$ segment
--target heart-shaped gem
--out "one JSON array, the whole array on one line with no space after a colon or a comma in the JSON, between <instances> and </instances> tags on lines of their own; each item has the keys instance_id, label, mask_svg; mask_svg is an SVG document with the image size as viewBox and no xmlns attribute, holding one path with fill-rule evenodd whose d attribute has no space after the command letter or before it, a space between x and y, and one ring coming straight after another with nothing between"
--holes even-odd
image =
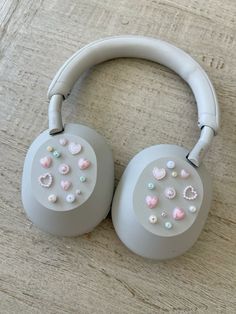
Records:
<instances>
[{"instance_id":1,"label":"heart-shaped gem","mask_svg":"<svg viewBox=\"0 0 236 314\"><path fill-rule=\"evenodd\" d=\"M166 175L166 170L164 168L160 168L156 167L152 170L154 171L152 172L154 177L156 180L160 180L164 178Z\"/></svg>"},{"instance_id":2,"label":"heart-shaped gem","mask_svg":"<svg viewBox=\"0 0 236 314\"><path fill-rule=\"evenodd\" d=\"M81 151L82 147L80 144L77 144L73 142L71 142L68 147L69 152L73 155L75 155L79 153Z\"/></svg>"},{"instance_id":3,"label":"heart-shaped gem","mask_svg":"<svg viewBox=\"0 0 236 314\"><path fill-rule=\"evenodd\" d=\"M40 163L43 168L49 168L51 166L52 158L48 156L46 156L40 159Z\"/></svg>"},{"instance_id":4,"label":"heart-shaped gem","mask_svg":"<svg viewBox=\"0 0 236 314\"><path fill-rule=\"evenodd\" d=\"M180 173L180 177L184 179L188 178L190 175L190 174L187 170L183 169L182 169Z\"/></svg>"},{"instance_id":5,"label":"heart-shaped gem","mask_svg":"<svg viewBox=\"0 0 236 314\"><path fill-rule=\"evenodd\" d=\"M177 220L181 220L185 217L185 213L183 209L178 207L177 207L173 210L173 214L172 214L174 219Z\"/></svg>"},{"instance_id":6,"label":"heart-shaped gem","mask_svg":"<svg viewBox=\"0 0 236 314\"><path fill-rule=\"evenodd\" d=\"M173 187L169 187L167 188L166 188L164 193L166 198L171 199L173 199L176 195L176 191Z\"/></svg>"},{"instance_id":7,"label":"heart-shaped gem","mask_svg":"<svg viewBox=\"0 0 236 314\"><path fill-rule=\"evenodd\" d=\"M66 180L62 180L61 182L61 186L63 190L67 191L70 187L71 186L71 182Z\"/></svg>"},{"instance_id":8,"label":"heart-shaped gem","mask_svg":"<svg viewBox=\"0 0 236 314\"><path fill-rule=\"evenodd\" d=\"M194 190L193 186L190 185L186 187L185 188L183 192L183 197L188 200L194 200L196 199L198 195L196 191Z\"/></svg>"},{"instance_id":9,"label":"heart-shaped gem","mask_svg":"<svg viewBox=\"0 0 236 314\"><path fill-rule=\"evenodd\" d=\"M82 158L80 158L78 162L78 165L81 170L83 170L87 169L90 165L90 161L86 159Z\"/></svg>"},{"instance_id":10,"label":"heart-shaped gem","mask_svg":"<svg viewBox=\"0 0 236 314\"><path fill-rule=\"evenodd\" d=\"M152 196L148 195L147 197L146 195L146 200L145 198L147 206L152 209L155 208L159 200L158 197L154 196Z\"/></svg>"},{"instance_id":11,"label":"heart-shaped gem","mask_svg":"<svg viewBox=\"0 0 236 314\"><path fill-rule=\"evenodd\" d=\"M39 176L38 180L40 185L43 187L49 188L51 186L53 178L51 174L50 173L46 173L44 174Z\"/></svg>"}]
</instances>

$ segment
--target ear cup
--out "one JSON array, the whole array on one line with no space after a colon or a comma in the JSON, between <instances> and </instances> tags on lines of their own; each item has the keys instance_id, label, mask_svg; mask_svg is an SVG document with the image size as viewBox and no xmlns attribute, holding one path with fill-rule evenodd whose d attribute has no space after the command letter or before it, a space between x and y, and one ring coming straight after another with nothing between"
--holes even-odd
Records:
<instances>
[{"instance_id":1,"label":"ear cup","mask_svg":"<svg viewBox=\"0 0 236 314\"><path fill-rule=\"evenodd\" d=\"M182 254L194 244L198 237L203 227L206 220L211 201L211 181L206 169L203 164L199 168L193 167L186 158L187 150L181 147L174 145L156 145L143 150L134 157L128 165L119 183L114 196L112 208L112 218L115 229L122 242L132 251L144 257L161 260L175 257Z\"/></svg>"},{"instance_id":2,"label":"ear cup","mask_svg":"<svg viewBox=\"0 0 236 314\"><path fill-rule=\"evenodd\" d=\"M78 124L66 124L63 132L59 134L51 136L47 130L41 134L32 144L27 154L24 165L22 184L22 197L23 203L27 216L40 228L52 234L64 236L74 236L83 234L89 232L105 218L109 211L113 193L114 183L114 164L111 151L104 138L92 129Z\"/></svg>"}]
</instances>

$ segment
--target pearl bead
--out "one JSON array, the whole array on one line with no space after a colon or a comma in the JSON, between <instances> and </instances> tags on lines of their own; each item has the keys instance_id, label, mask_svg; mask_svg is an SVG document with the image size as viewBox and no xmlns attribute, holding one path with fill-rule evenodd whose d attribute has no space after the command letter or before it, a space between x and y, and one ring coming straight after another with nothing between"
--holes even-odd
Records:
<instances>
[{"instance_id":1,"label":"pearl bead","mask_svg":"<svg viewBox=\"0 0 236 314\"><path fill-rule=\"evenodd\" d=\"M177 177L178 175L179 174L175 171L174 171L171 173L172 177Z\"/></svg>"},{"instance_id":2,"label":"pearl bead","mask_svg":"<svg viewBox=\"0 0 236 314\"><path fill-rule=\"evenodd\" d=\"M53 154L54 157L58 158L62 155L57 151L54 151Z\"/></svg>"},{"instance_id":3,"label":"pearl bead","mask_svg":"<svg viewBox=\"0 0 236 314\"><path fill-rule=\"evenodd\" d=\"M47 149L48 152L52 152L54 150L52 146L48 146Z\"/></svg>"},{"instance_id":4,"label":"pearl bead","mask_svg":"<svg viewBox=\"0 0 236 314\"><path fill-rule=\"evenodd\" d=\"M68 194L66 197L66 201L69 203L73 203L75 200L75 196L72 194Z\"/></svg>"},{"instance_id":5,"label":"pearl bead","mask_svg":"<svg viewBox=\"0 0 236 314\"><path fill-rule=\"evenodd\" d=\"M80 176L80 180L81 182L85 182L86 181L86 177L84 176Z\"/></svg>"},{"instance_id":6,"label":"pearl bead","mask_svg":"<svg viewBox=\"0 0 236 314\"><path fill-rule=\"evenodd\" d=\"M165 221L165 228L167 229L171 229L173 226L171 222L167 221L166 223Z\"/></svg>"},{"instance_id":7,"label":"pearl bead","mask_svg":"<svg viewBox=\"0 0 236 314\"><path fill-rule=\"evenodd\" d=\"M194 206L190 206L189 209L189 210L191 213L195 213L197 210L198 209Z\"/></svg>"},{"instance_id":8,"label":"pearl bead","mask_svg":"<svg viewBox=\"0 0 236 314\"><path fill-rule=\"evenodd\" d=\"M149 215L149 221L152 225L153 224L157 223L157 217L155 215L151 215L150 217Z\"/></svg>"},{"instance_id":9,"label":"pearl bead","mask_svg":"<svg viewBox=\"0 0 236 314\"><path fill-rule=\"evenodd\" d=\"M48 196L48 201L51 203L55 203L57 200L57 196L54 194L52 194Z\"/></svg>"},{"instance_id":10,"label":"pearl bead","mask_svg":"<svg viewBox=\"0 0 236 314\"><path fill-rule=\"evenodd\" d=\"M155 187L156 186L152 183L148 183L148 189L153 190Z\"/></svg>"},{"instance_id":11,"label":"pearl bead","mask_svg":"<svg viewBox=\"0 0 236 314\"><path fill-rule=\"evenodd\" d=\"M172 169L175 167L175 162L171 160L167 162L167 165L166 163L167 168Z\"/></svg>"},{"instance_id":12,"label":"pearl bead","mask_svg":"<svg viewBox=\"0 0 236 314\"><path fill-rule=\"evenodd\" d=\"M82 194L81 193L81 190L79 189L78 189L74 192L78 195Z\"/></svg>"}]
</instances>

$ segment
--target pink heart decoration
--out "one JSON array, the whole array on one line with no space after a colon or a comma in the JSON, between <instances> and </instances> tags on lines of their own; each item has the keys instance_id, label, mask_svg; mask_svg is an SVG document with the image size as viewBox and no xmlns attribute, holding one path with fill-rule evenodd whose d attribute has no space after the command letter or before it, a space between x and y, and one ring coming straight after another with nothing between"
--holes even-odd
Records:
<instances>
[{"instance_id":1,"label":"pink heart decoration","mask_svg":"<svg viewBox=\"0 0 236 314\"><path fill-rule=\"evenodd\" d=\"M61 186L63 190L67 191L70 187L71 186L71 182L66 180L62 180L61 182Z\"/></svg>"},{"instance_id":2,"label":"pink heart decoration","mask_svg":"<svg viewBox=\"0 0 236 314\"><path fill-rule=\"evenodd\" d=\"M146 196L146 203L148 207L152 209L155 208L159 200L158 197L154 196L148 196L150 195Z\"/></svg>"},{"instance_id":3,"label":"pink heart decoration","mask_svg":"<svg viewBox=\"0 0 236 314\"><path fill-rule=\"evenodd\" d=\"M40 185L43 187L49 188L51 186L53 178L51 174L50 173L46 173L44 174L39 176L38 180Z\"/></svg>"},{"instance_id":4,"label":"pink heart decoration","mask_svg":"<svg viewBox=\"0 0 236 314\"><path fill-rule=\"evenodd\" d=\"M52 158L48 156L46 156L40 159L40 163L43 168L49 168L51 166Z\"/></svg>"},{"instance_id":5,"label":"pink heart decoration","mask_svg":"<svg viewBox=\"0 0 236 314\"><path fill-rule=\"evenodd\" d=\"M160 180L164 178L166 175L166 170L164 168L160 168L156 167L152 170L154 171L152 172L154 177L156 180Z\"/></svg>"},{"instance_id":6,"label":"pink heart decoration","mask_svg":"<svg viewBox=\"0 0 236 314\"><path fill-rule=\"evenodd\" d=\"M185 217L185 213L183 209L178 207L176 207L173 211L173 218L176 220L181 220Z\"/></svg>"},{"instance_id":7,"label":"pink heart decoration","mask_svg":"<svg viewBox=\"0 0 236 314\"><path fill-rule=\"evenodd\" d=\"M188 178L190 175L190 173L184 169L182 169L180 173L180 177L184 179Z\"/></svg>"},{"instance_id":8,"label":"pink heart decoration","mask_svg":"<svg viewBox=\"0 0 236 314\"><path fill-rule=\"evenodd\" d=\"M90 165L91 164L89 160L82 158L80 158L78 162L78 165L81 170L83 170L87 169Z\"/></svg>"},{"instance_id":9,"label":"pink heart decoration","mask_svg":"<svg viewBox=\"0 0 236 314\"><path fill-rule=\"evenodd\" d=\"M71 142L68 147L69 152L73 155L75 155L79 153L81 151L82 147L80 144L77 144L73 142Z\"/></svg>"}]
</instances>

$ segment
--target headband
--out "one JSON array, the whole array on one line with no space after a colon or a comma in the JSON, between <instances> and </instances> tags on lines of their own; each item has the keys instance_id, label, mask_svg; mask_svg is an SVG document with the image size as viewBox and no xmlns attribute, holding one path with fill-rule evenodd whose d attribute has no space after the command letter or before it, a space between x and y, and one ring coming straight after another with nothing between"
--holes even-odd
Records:
<instances>
[{"instance_id":1,"label":"headband","mask_svg":"<svg viewBox=\"0 0 236 314\"><path fill-rule=\"evenodd\" d=\"M139 58L148 60L159 63L169 68L175 72L185 80L189 84L196 99L198 111L198 125L201 130L200 138L193 148L189 153L187 157L195 166L199 166L213 139L219 128L219 111L217 99L215 91L207 75L198 63L182 50L164 41L152 38L139 36L120 36L118 37L111 37L96 41L88 45L81 49L69 58L59 70L53 80L49 87L48 96L50 100L49 109L49 133L52 135L63 131L63 126L61 114L61 107L63 100L68 97L75 83L84 71L95 65L111 59L126 57Z\"/></svg>"}]
</instances>

